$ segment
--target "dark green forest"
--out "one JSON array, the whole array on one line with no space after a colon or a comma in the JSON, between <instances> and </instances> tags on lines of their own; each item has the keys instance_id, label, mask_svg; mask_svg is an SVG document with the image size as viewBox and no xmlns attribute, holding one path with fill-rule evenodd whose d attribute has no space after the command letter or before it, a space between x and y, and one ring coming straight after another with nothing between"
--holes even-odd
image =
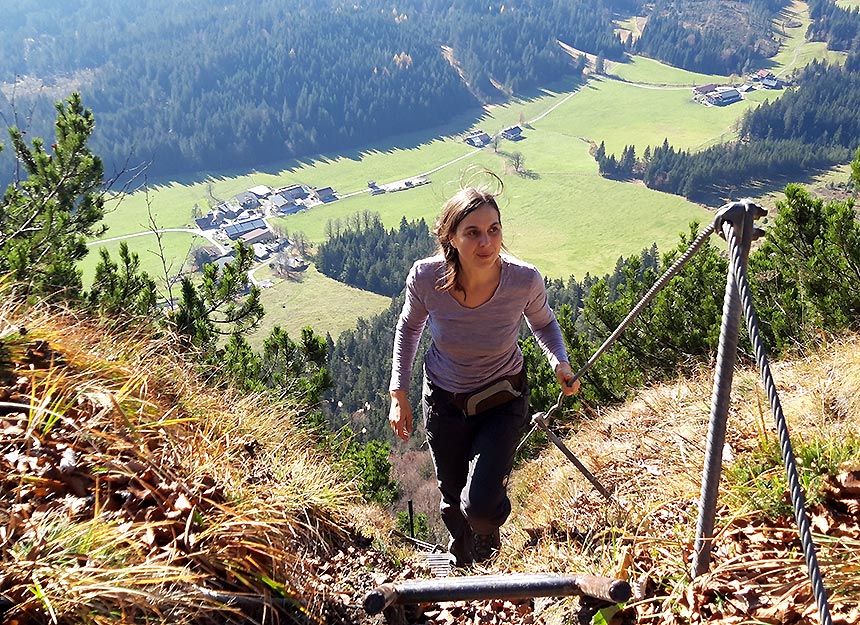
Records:
<instances>
[{"instance_id":1,"label":"dark green forest","mask_svg":"<svg viewBox=\"0 0 860 625\"><path fill-rule=\"evenodd\" d=\"M698 200L730 195L733 188L758 180L808 177L810 173L847 161L860 141L860 37L860 11L842 9L832 0L816 0L810 4L810 14L815 18L808 30L808 38L827 42L829 48L848 51L849 55L843 65L815 61L796 74L793 85L780 97L747 112L741 122L738 141L716 145L699 152L677 150L666 141L657 146L644 146L639 159L636 146L626 146L621 155L607 154L602 142L595 154L602 175L620 178L640 177L648 187Z\"/></svg>"},{"instance_id":2,"label":"dark green forest","mask_svg":"<svg viewBox=\"0 0 860 625\"><path fill-rule=\"evenodd\" d=\"M0 112L4 123L40 137L49 134L54 102L77 90L99 121L91 139L109 177L146 165L149 175L164 176L206 170L255 166L332 151L344 151L401 133L435 127L484 103L498 101L562 79L579 80L585 62L564 52L559 42L606 59L622 61L626 52L638 52L691 70L731 74L760 65L777 50L770 23L784 0L661 2L651 9L639 0L516 0L497 5L470 0L410 0L394 5L381 0L353 3L334 0L190 1L143 0L130 6L88 0L23 0L3 9L0 30ZM818 18L809 33L845 50L856 38L856 20L829 0L817 0L812 6ZM612 19L650 11L649 22L632 50L615 33ZM10 154L0 160L0 183L16 176Z\"/></svg>"},{"instance_id":3,"label":"dark green forest","mask_svg":"<svg viewBox=\"0 0 860 625\"><path fill-rule=\"evenodd\" d=\"M432 127L485 103L562 79L578 79L583 63L565 53L556 40L608 58L620 59L624 50L610 19L624 1L585 2L517 0L501 6L472 1L411 0L394 5L378 0L356 4L335 0L189 1L144 0L130 5L86 0L23 0L2 10L0 49L0 81L7 84L0 103L5 122L42 137L50 132L54 102L76 89L100 121L93 134L92 147L101 155L109 175L145 162L153 175L256 165L333 150L344 150L399 133ZM11 180L11 161L7 158L0 180ZM445 59L443 46L452 49L453 58Z\"/></svg>"},{"instance_id":4,"label":"dark green forest","mask_svg":"<svg viewBox=\"0 0 860 625\"><path fill-rule=\"evenodd\" d=\"M860 50L860 10L856 7L850 10L840 7L832 0L809 0L809 6L810 16L813 20L806 35L809 40L826 42L829 49L846 51L855 50Z\"/></svg>"},{"instance_id":5,"label":"dark green forest","mask_svg":"<svg viewBox=\"0 0 860 625\"><path fill-rule=\"evenodd\" d=\"M430 255L435 247L425 220L409 223L403 217L398 228L386 231L378 214L365 211L343 221L339 220L327 223L328 239L320 245L313 258L319 271L333 279L358 288L390 297L398 295L403 290L403 278L415 260Z\"/></svg>"},{"instance_id":6,"label":"dark green forest","mask_svg":"<svg viewBox=\"0 0 860 625\"><path fill-rule=\"evenodd\" d=\"M640 37L635 45L635 52L658 59L668 64L697 72L727 75L744 73L761 64L777 52L778 43L773 34L771 24L777 12L788 3L784 0L752 0L745 2L722 0L662 0L657 2Z\"/></svg>"}]
</instances>

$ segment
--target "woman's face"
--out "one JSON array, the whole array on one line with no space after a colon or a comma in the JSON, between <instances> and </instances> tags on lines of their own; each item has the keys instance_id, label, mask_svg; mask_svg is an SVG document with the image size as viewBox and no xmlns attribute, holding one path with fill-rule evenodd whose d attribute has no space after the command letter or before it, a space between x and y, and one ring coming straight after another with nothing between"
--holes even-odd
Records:
<instances>
[{"instance_id":1,"label":"woman's face","mask_svg":"<svg viewBox=\"0 0 860 625\"><path fill-rule=\"evenodd\" d=\"M465 268L480 268L493 266L500 254L502 243L502 228L498 211L491 204L485 203L474 210L461 221L451 237L451 245L457 249L461 265Z\"/></svg>"}]
</instances>

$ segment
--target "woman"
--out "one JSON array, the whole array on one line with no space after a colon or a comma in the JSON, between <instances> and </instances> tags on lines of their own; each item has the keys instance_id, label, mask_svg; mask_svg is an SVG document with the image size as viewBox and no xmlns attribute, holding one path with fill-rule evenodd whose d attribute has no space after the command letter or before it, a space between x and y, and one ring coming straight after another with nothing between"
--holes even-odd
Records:
<instances>
[{"instance_id":1,"label":"woman","mask_svg":"<svg viewBox=\"0 0 860 625\"><path fill-rule=\"evenodd\" d=\"M441 516L452 537L448 548L458 566L489 560L500 549L500 529L512 508L505 489L518 443L529 423L529 394L518 336L523 315L549 361L566 395L577 393L579 386L571 371L560 328L547 301L543 280L537 269L503 252L501 217L495 194L469 186L447 200L433 230L437 240L437 255L415 262L406 280L406 299L396 327L390 388L391 402L389 421L395 433L406 441L413 428L413 411L406 394L419 341L425 325L429 323L432 343L425 356L422 401L427 436L441 493Z\"/></svg>"}]
</instances>

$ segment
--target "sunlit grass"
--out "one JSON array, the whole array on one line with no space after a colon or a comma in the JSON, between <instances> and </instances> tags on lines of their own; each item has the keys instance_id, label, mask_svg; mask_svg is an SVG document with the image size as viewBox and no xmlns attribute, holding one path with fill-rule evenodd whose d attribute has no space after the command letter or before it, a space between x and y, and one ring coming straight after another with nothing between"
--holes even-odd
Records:
<instances>
[{"instance_id":1,"label":"sunlit grass","mask_svg":"<svg viewBox=\"0 0 860 625\"><path fill-rule=\"evenodd\" d=\"M627 579L647 593L630 603L640 619L666 620L677 610L689 609L690 567L708 424L713 371L703 370L700 374L640 392L627 406L587 414L578 422L554 425L570 448L622 505L618 506L605 501L554 446L515 471L510 490L515 508L511 519L503 529L503 555L498 561L513 570L589 572ZM797 537L772 417L756 370L741 369L736 373L723 460L725 469L717 507L715 548L710 571L699 588L722 588L745 583L775 603L789 587L807 588L806 567ZM810 514L823 518L827 509L839 511L825 480L851 468L860 469L860 344L855 336L825 344L798 360L775 364L773 369L790 430ZM856 541L836 527L825 536L826 521L815 521L812 528L833 611L844 614L856 605L860 559ZM573 602L564 600L558 610L573 609Z\"/></svg>"},{"instance_id":2,"label":"sunlit grass","mask_svg":"<svg viewBox=\"0 0 860 625\"><path fill-rule=\"evenodd\" d=\"M14 387L4 386L2 442L6 467L1 486L6 504L0 511L1 574L4 596L13 603L5 618L87 623L130 622L247 622L248 615L226 605L223 593L257 596L261 610L276 596L282 613L319 610L324 598L309 595L308 584L317 581L300 560L347 533L359 496L354 483L339 477L333 463L296 422L298 407L263 395L239 394L225 387L215 394L202 383L199 374L176 353L175 340L148 334L145 323L113 327L40 306L22 307L6 296L0 304L0 341L4 379L16 380Z\"/></svg>"},{"instance_id":3,"label":"sunlit grass","mask_svg":"<svg viewBox=\"0 0 860 625\"><path fill-rule=\"evenodd\" d=\"M302 328L309 326L319 335L324 336L328 333L336 340L341 332L354 328L356 319L363 317L368 319L388 308L391 302L390 298L353 288L331 279L318 272L313 265L301 274L300 282L275 278L273 288L262 289L261 302L267 311L261 327L249 337L250 343L257 349L261 348L263 340L268 336L274 326L279 326L294 338L300 337ZM265 277L265 271L258 271L256 276L259 280ZM323 292L327 298L319 297Z\"/></svg>"}]
</instances>

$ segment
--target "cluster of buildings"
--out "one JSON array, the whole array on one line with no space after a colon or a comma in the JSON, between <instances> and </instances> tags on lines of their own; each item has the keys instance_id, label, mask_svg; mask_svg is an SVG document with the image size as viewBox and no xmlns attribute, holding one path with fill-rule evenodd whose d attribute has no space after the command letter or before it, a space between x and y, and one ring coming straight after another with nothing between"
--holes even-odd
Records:
<instances>
[{"instance_id":1,"label":"cluster of buildings","mask_svg":"<svg viewBox=\"0 0 860 625\"><path fill-rule=\"evenodd\" d=\"M720 86L712 83L693 87L693 100L706 105L721 106L729 105L742 99L741 91L737 87L727 86Z\"/></svg>"},{"instance_id":2,"label":"cluster of buildings","mask_svg":"<svg viewBox=\"0 0 860 625\"><path fill-rule=\"evenodd\" d=\"M487 146L492 142L493 138L485 131L479 129L470 133L463 139L465 143L474 147L481 148ZM522 133L522 129L518 124L504 129L499 134L501 138L512 141L518 141L526 138Z\"/></svg>"},{"instance_id":3,"label":"cluster of buildings","mask_svg":"<svg viewBox=\"0 0 860 625\"><path fill-rule=\"evenodd\" d=\"M729 86L724 86L713 84L700 85L693 88L693 100L706 105L721 106L728 105L743 99L743 94L753 90L762 88L771 89L780 89L786 86L786 82L776 76L768 70L761 70L748 76L748 81L739 87Z\"/></svg>"},{"instance_id":4,"label":"cluster of buildings","mask_svg":"<svg viewBox=\"0 0 860 625\"><path fill-rule=\"evenodd\" d=\"M283 246L284 242L277 242L278 237L266 221L265 217L274 217L292 214L309 207L338 200L335 192L331 187L315 188L297 184L290 186L274 189L264 185L255 186L238 194L229 200L221 202L209 211L205 216L195 219L195 225L202 231L228 248L232 248L235 241L240 240L252 247L258 260L264 260ZM232 251L212 260L219 264L224 264L233 259Z\"/></svg>"},{"instance_id":5,"label":"cluster of buildings","mask_svg":"<svg viewBox=\"0 0 860 625\"><path fill-rule=\"evenodd\" d=\"M368 181L368 189L371 195L378 195L384 193L401 191L406 190L427 184L431 181L424 176L414 176L409 178L382 185L378 185L374 180Z\"/></svg>"}]
</instances>

